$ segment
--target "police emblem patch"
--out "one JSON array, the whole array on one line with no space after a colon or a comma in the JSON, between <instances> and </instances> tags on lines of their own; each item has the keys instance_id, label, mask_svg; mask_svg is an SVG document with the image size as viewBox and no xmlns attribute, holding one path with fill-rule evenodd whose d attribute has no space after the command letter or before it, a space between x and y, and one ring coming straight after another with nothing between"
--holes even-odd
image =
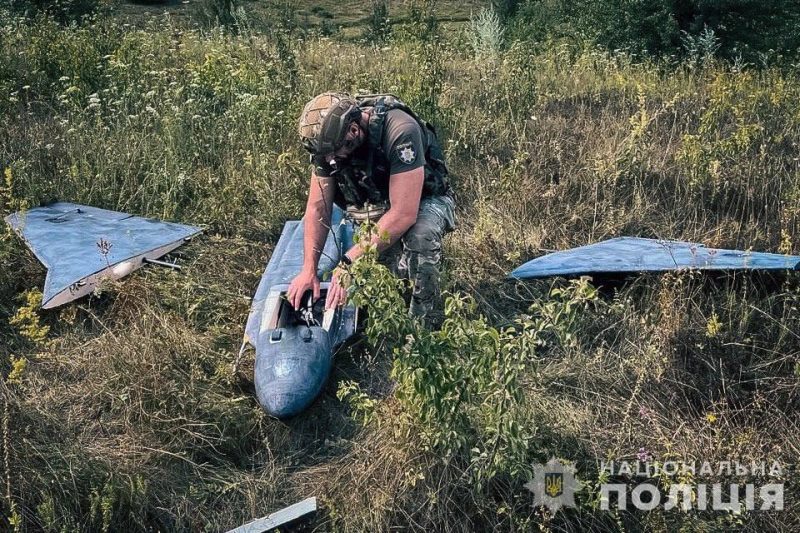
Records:
<instances>
[{"instance_id":1,"label":"police emblem patch","mask_svg":"<svg viewBox=\"0 0 800 533\"><path fill-rule=\"evenodd\" d=\"M399 158L403 163L408 164L413 163L416 159L416 154L411 143L407 143L397 147L397 153Z\"/></svg>"},{"instance_id":2,"label":"police emblem patch","mask_svg":"<svg viewBox=\"0 0 800 533\"><path fill-rule=\"evenodd\" d=\"M534 504L547 507L555 514L562 506L575 507L574 493L581 489L582 483L576 479L574 466L563 464L557 459L552 457L547 463L534 465L534 478L523 486L534 492Z\"/></svg>"}]
</instances>

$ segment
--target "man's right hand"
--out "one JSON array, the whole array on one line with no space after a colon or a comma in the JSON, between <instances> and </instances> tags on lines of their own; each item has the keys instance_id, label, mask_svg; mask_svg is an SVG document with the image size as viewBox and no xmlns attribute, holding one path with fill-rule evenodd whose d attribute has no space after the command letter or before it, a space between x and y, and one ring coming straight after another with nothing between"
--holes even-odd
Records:
<instances>
[{"instance_id":1,"label":"man's right hand","mask_svg":"<svg viewBox=\"0 0 800 533\"><path fill-rule=\"evenodd\" d=\"M313 302L320 298L320 282L314 270L303 270L291 282L286 294L288 300L295 310L298 310L302 304L302 297L308 290L312 290L313 296Z\"/></svg>"}]
</instances>

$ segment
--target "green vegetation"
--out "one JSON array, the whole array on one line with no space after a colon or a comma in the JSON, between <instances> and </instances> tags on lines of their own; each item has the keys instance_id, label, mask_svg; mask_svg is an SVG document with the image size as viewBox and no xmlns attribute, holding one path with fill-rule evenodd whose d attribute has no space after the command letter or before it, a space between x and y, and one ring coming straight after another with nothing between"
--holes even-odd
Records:
<instances>
[{"instance_id":1,"label":"green vegetation","mask_svg":"<svg viewBox=\"0 0 800 533\"><path fill-rule=\"evenodd\" d=\"M797 58L800 47L800 7L795 3L776 0L640 0L636 1L616 0L531 0L518 7L514 23L515 35L532 35L538 38L564 36L591 41L611 50L617 49L638 55L651 55L685 58L700 50L717 49L719 56L734 61L759 64Z\"/></svg>"},{"instance_id":2,"label":"green vegetation","mask_svg":"<svg viewBox=\"0 0 800 533\"><path fill-rule=\"evenodd\" d=\"M22 531L219 531L314 494L326 507L317 524L321 530L384 531L394 527L423 531L541 530L724 531L740 528L791 531L800 527L797 472L787 472L784 512L608 512L596 508L600 461L650 455L657 461L797 461L800 276L668 274L597 286L597 280L505 282L506 272L544 249L561 249L624 234L688 240L717 246L800 254L800 75L787 48L762 61L722 61L734 45L709 22L679 35L680 58L599 47L603 40L566 18L551 26L535 3L507 3L456 27L441 21L454 13L416 2L399 18L395 4L374 2L346 32L332 32L341 13L328 4L310 14L333 25L308 25L295 13L260 26L249 3L234 4L233 26L206 28L212 19L151 16L127 27L103 13L77 24L41 13L25 17L0 10L0 177L0 215L58 199L206 226L205 236L181 250L182 273L146 268L88 298L49 312L37 310L44 270L6 226L0 227L0 528ZM447 320L441 332L424 331L405 317L395 280L368 259L353 266L357 300L371 311L366 341L338 353L331 385L306 415L285 423L266 418L254 399L251 354L233 371L251 296L284 221L301 216L308 185L308 160L296 138L295 121L307 98L334 89L398 94L440 129L458 192L459 228L446 239ZM588 489L578 493L578 507L553 514L532 505L531 466L554 456L572 461ZM392 24L380 25L385 7ZM678 481L665 475L661 487Z\"/></svg>"}]
</instances>

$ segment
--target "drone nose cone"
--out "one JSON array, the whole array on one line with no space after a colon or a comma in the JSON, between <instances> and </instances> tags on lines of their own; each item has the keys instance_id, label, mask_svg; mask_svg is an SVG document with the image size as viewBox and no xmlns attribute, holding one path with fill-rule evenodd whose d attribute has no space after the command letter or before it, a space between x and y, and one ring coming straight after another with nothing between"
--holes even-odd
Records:
<instances>
[{"instance_id":1,"label":"drone nose cone","mask_svg":"<svg viewBox=\"0 0 800 533\"><path fill-rule=\"evenodd\" d=\"M298 392L268 393L260 396L259 399L262 406L269 414L277 418L282 419L289 418L301 412L305 408L306 402L305 398L309 395L304 391L296 391Z\"/></svg>"},{"instance_id":2,"label":"drone nose cone","mask_svg":"<svg viewBox=\"0 0 800 533\"><path fill-rule=\"evenodd\" d=\"M332 348L327 331L317 327L297 326L282 329L283 333L277 341L259 342L256 355L255 376L256 393L260 404L269 414L278 418L286 418L296 415L308 407L321 391L329 375L333 356ZM267 331L265 335L272 337L272 331Z\"/></svg>"}]
</instances>

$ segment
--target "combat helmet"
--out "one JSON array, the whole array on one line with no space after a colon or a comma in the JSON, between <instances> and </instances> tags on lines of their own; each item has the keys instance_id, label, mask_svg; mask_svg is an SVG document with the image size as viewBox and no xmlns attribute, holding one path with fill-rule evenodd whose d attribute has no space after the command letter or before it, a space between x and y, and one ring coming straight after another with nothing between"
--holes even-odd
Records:
<instances>
[{"instance_id":1,"label":"combat helmet","mask_svg":"<svg viewBox=\"0 0 800 533\"><path fill-rule=\"evenodd\" d=\"M300 117L298 131L304 148L313 154L326 154L337 151L343 144L349 124L361 116L361 111L356 100L346 93L337 93L329 92L318 95L306 104Z\"/></svg>"}]
</instances>

